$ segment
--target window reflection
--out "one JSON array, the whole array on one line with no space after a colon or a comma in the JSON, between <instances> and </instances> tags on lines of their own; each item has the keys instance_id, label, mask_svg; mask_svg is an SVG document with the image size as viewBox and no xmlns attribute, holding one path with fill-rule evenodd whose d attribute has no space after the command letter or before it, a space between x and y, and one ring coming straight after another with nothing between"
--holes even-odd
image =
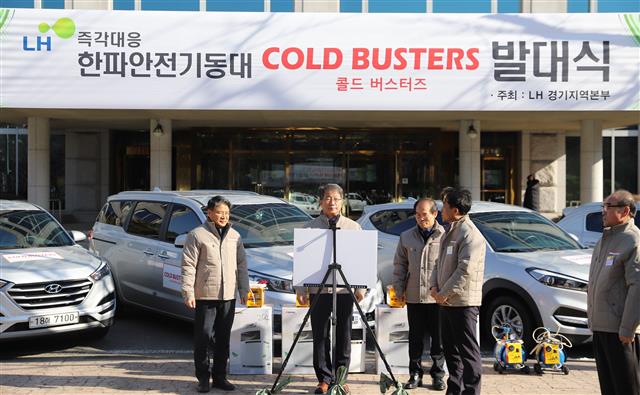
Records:
<instances>
[{"instance_id":1,"label":"window reflection","mask_svg":"<svg viewBox=\"0 0 640 395\"><path fill-rule=\"evenodd\" d=\"M174 145L179 148L176 160L176 185L187 185L192 189L230 189L247 190L283 198L299 205L308 214L317 216L320 187L331 181L340 184L348 195L345 199L346 210L361 213L364 206L427 196L437 196L444 186L456 184L458 140L457 133L444 132L438 129L397 130L383 129L351 129L339 130L331 128L308 130L231 129L190 130L174 134Z\"/></svg>"}]
</instances>

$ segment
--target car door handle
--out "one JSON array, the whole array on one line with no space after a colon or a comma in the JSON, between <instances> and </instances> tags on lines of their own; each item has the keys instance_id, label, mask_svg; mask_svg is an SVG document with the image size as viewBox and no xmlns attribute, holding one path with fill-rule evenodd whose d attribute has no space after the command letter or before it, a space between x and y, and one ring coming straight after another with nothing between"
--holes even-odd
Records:
<instances>
[{"instance_id":1,"label":"car door handle","mask_svg":"<svg viewBox=\"0 0 640 395\"><path fill-rule=\"evenodd\" d=\"M384 248L384 246L382 244L378 244L377 247L379 250Z\"/></svg>"},{"instance_id":2,"label":"car door handle","mask_svg":"<svg viewBox=\"0 0 640 395\"><path fill-rule=\"evenodd\" d=\"M169 259L171 258L166 251L161 251L158 255L159 258L165 259Z\"/></svg>"},{"instance_id":3,"label":"car door handle","mask_svg":"<svg viewBox=\"0 0 640 395\"><path fill-rule=\"evenodd\" d=\"M143 251L144 254L149 255L154 255L154 251L151 249L147 249Z\"/></svg>"}]
</instances>

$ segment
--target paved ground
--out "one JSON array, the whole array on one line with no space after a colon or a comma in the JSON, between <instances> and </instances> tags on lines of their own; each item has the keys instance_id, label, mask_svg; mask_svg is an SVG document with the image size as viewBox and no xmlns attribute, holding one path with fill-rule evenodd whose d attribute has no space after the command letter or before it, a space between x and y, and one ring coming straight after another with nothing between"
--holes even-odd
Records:
<instances>
[{"instance_id":1,"label":"paved ground","mask_svg":"<svg viewBox=\"0 0 640 395\"><path fill-rule=\"evenodd\" d=\"M1 362L0 394L24 394L135 393L163 393L172 394L195 393L191 354L159 354L111 353L89 348L81 349L76 348L71 352L46 353L9 359ZM597 378L593 361L575 361L568 364L571 370L568 376L552 373L541 376L516 374L499 375L491 369L492 359L484 358L482 394L599 394ZM275 375L265 376L234 376L230 379L240 387L235 394L254 394L257 390L268 387L273 383ZM349 376L352 394L379 394L377 374L353 374ZM294 381L282 393L289 394L310 393L316 381L310 376L294 376ZM442 393L423 388L410 392L415 394ZM368 371L373 371L373 353L369 357ZM401 380L407 380L407 375L398 375Z\"/></svg>"},{"instance_id":2,"label":"paved ground","mask_svg":"<svg viewBox=\"0 0 640 395\"><path fill-rule=\"evenodd\" d=\"M191 324L135 309L128 311L119 312L116 325L104 339L92 339L85 334L73 336L53 337L21 342L0 343L0 394L69 394L92 393L151 393L182 394L195 393L195 383L191 350ZM588 395L600 393L594 364L589 346L580 346L571 350L570 359L567 365L571 370L570 375L551 373L540 376L511 373L500 375L492 370L493 361L490 350L485 350L482 394L563 394ZM276 375L262 376L232 376L231 380L239 386L235 394L254 394L257 390L271 387ZM350 374L350 388L354 395L371 395L379 393L378 374ZM282 393L289 394L311 393L316 383L314 376L293 376L293 381ZM370 351L367 356L367 372L374 372L374 354ZM410 391L416 394L444 394L425 388ZM396 372L400 381L407 381L407 375ZM278 357L274 362L274 369L278 369L280 362Z\"/></svg>"}]
</instances>

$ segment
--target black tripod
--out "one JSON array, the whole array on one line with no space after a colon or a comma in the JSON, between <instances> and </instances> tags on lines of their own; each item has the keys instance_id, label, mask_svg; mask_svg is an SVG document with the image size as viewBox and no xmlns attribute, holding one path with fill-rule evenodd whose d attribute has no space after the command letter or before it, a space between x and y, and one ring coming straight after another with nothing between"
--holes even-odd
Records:
<instances>
[{"instance_id":1,"label":"black tripod","mask_svg":"<svg viewBox=\"0 0 640 395\"><path fill-rule=\"evenodd\" d=\"M336 239L337 229L336 224L330 221L330 229L332 230L333 246L333 261L328 267L320 284L304 284L305 287L318 287L313 299L318 298L322 290L327 287L326 282L331 273L332 279L332 294L333 300L331 317L332 329L332 372L334 379L336 376L336 329L337 323L336 315L337 305L337 287L346 288L350 295L368 332L373 340L377 351L381 358L393 382L394 386L398 387L398 383L393 374L384 354L381 349L378 343L375 335L368 323L365 315L358 303L357 299L341 268L337 261L337 252ZM274 391L303 330L313 310L317 307L318 303L314 303L307 312L290 348L288 353L273 384L271 391ZM337 285L337 274L339 274L344 285ZM367 288L363 285L354 285L355 288Z\"/></svg>"}]
</instances>

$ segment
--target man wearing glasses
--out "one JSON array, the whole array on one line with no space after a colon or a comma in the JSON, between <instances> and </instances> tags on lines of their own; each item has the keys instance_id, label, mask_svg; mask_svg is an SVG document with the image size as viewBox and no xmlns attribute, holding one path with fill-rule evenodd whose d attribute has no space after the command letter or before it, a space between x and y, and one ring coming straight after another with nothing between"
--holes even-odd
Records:
<instances>
[{"instance_id":1,"label":"man wearing glasses","mask_svg":"<svg viewBox=\"0 0 640 395\"><path fill-rule=\"evenodd\" d=\"M635 225L633 219L636 213L636 208L632 193L620 189L605 199L602 210L604 230L602 237L594 248L591 262L588 289L588 319L589 327L593 332L593 345L601 391L603 395L618 394L640 394L640 231Z\"/></svg>"},{"instance_id":2,"label":"man wearing glasses","mask_svg":"<svg viewBox=\"0 0 640 395\"><path fill-rule=\"evenodd\" d=\"M341 288L337 289L336 361L331 361L331 345L329 340L330 326L330 318L333 302L331 288L325 288L316 299L314 296L318 288L310 288L309 291L311 307L318 305L311 315L311 323L313 338L313 363L318 382L314 394L325 394L335 379L332 374L332 363L335 363L336 367L345 366L348 370L350 363L353 302L348 290ZM344 230L361 230L360 224L341 215L343 205L344 193L342 188L336 184L328 184L323 187L320 204L322 213L317 217L306 224L304 228L330 229L334 226ZM302 289L297 289L297 298L302 304L306 304L306 292ZM364 298L364 289L358 289L353 292L359 302ZM342 264L351 264L351 262L338 262ZM349 392L348 385L344 387Z\"/></svg>"}]
</instances>

